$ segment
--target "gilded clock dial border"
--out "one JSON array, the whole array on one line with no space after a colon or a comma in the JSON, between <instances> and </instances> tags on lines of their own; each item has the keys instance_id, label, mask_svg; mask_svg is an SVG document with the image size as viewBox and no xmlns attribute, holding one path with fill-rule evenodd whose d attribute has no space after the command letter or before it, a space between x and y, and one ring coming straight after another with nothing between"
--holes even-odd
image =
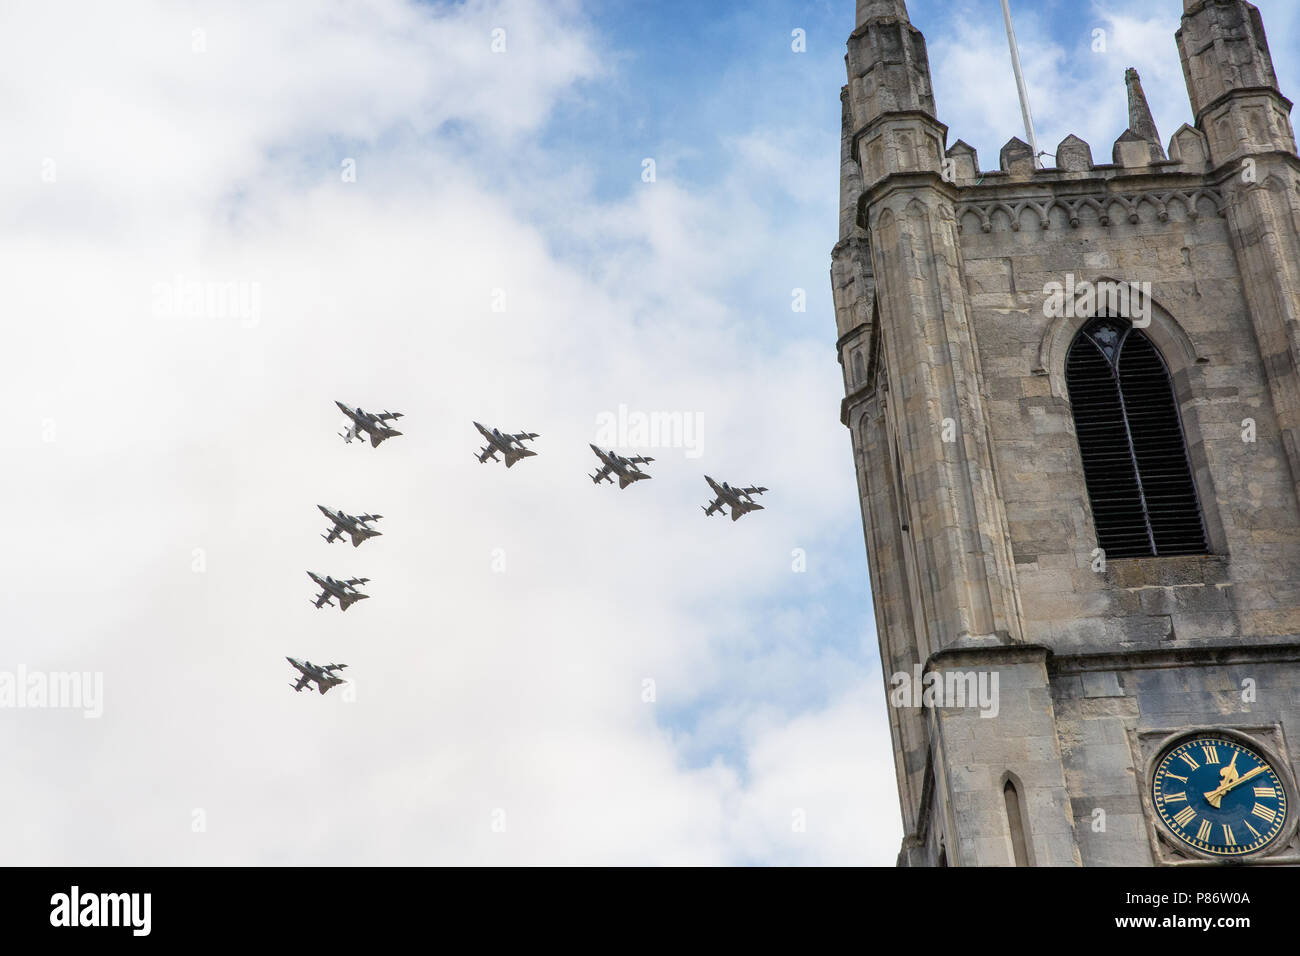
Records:
<instances>
[{"instance_id":1,"label":"gilded clock dial border","mask_svg":"<svg viewBox=\"0 0 1300 956\"><path fill-rule=\"evenodd\" d=\"M1178 841L1202 852L1226 859L1242 858L1265 850L1275 843L1289 822L1290 808L1286 785L1275 767L1273 759L1259 749L1224 733L1194 733L1161 749L1157 756L1150 786L1152 803L1158 817ZM1213 763L1222 764L1217 748L1224 747L1247 756L1258 765L1252 774L1273 783L1271 796L1277 803L1277 809L1256 802L1256 814L1270 826L1261 833L1247 819L1242 823L1256 838L1248 843L1236 845L1236 835L1227 825L1203 819L1197 836L1192 836L1187 828L1197 817L1188 805L1175 814L1171 810L1162 779L1182 780L1186 786L1187 781L1171 771L1179 766L1172 762L1181 759L1194 771L1201 764L1187 754L1199 746L1206 756L1214 755ZM1213 826L1221 826L1227 842L1213 840ZM1179 820L1180 814L1187 814L1187 820Z\"/></svg>"}]
</instances>

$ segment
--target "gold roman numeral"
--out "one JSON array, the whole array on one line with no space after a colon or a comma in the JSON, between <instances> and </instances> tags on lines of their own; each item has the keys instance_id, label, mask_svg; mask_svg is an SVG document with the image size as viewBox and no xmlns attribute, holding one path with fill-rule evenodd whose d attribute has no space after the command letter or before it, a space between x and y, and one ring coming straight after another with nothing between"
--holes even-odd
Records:
<instances>
[{"instance_id":1,"label":"gold roman numeral","mask_svg":"<svg viewBox=\"0 0 1300 956\"><path fill-rule=\"evenodd\" d=\"M1177 802L1186 802L1186 792L1178 792L1174 793L1163 794L1163 800L1168 803Z\"/></svg>"},{"instance_id":2,"label":"gold roman numeral","mask_svg":"<svg viewBox=\"0 0 1300 956\"><path fill-rule=\"evenodd\" d=\"M1223 824L1222 826L1224 833L1224 843L1228 846L1235 846L1236 844L1235 838L1231 827L1227 824Z\"/></svg>"},{"instance_id":3,"label":"gold roman numeral","mask_svg":"<svg viewBox=\"0 0 1300 956\"><path fill-rule=\"evenodd\" d=\"M1252 810L1252 814L1258 816L1270 824L1274 822L1276 815L1276 811L1256 802Z\"/></svg>"},{"instance_id":4,"label":"gold roman numeral","mask_svg":"<svg viewBox=\"0 0 1300 956\"><path fill-rule=\"evenodd\" d=\"M1197 840L1204 841L1208 840L1211 832L1212 823L1209 820L1203 820L1199 828L1197 834Z\"/></svg>"},{"instance_id":5,"label":"gold roman numeral","mask_svg":"<svg viewBox=\"0 0 1300 956\"><path fill-rule=\"evenodd\" d=\"M1215 764L1219 763L1218 751L1216 747L1212 745L1202 745L1202 749L1204 754L1205 760L1207 764Z\"/></svg>"},{"instance_id":6,"label":"gold roman numeral","mask_svg":"<svg viewBox=\"0 0 1300 956\"><path fill-rule=\"evenodd\" d=\"M1195 812L1191 807L1187 807L1174 816L1174 822L1181 827L1186 827L1196 816Z\"/></svg>"},{"instance_id":7,"label":"gold roman numeral","mask_svg":"<svg viewBox=\"0 0 1300 956\"><path fill-rule=\"evenodd\" d=\"M1276 790L1271 786L1256 786L1254 789L1254 796L1261 797L1271 798L1276 796Z\"/></svg>"},{"instance_id":8,"label":"gold roman numeral","mask_svg":"<svg viewBox=\"0 0 1300 956\"><path fill-rule=\"evenodd\" d=\"M1179 755L1183 761L1187 763L1192 770L1197 770L1201 765L1193 759L1188 753L1183 753Z\"/></svg>"},{"instance_id":9,"label":"gold roman numeral","mask_svg":"<svg viewBox=\"0 0 1300 956\"><path fill-rule=\"evenodd\" d=\"M1257 838L1261 838L1262 836L1254 827L1250 825L1248 821L1242 821L1248 830Z\"/></svg>"},{"instance_id":10,"label":"gold roman numeral","mask_svg":"<svg viewBox=\"0 0 1300 956\"><path fill-rule=\"evenodd\" d=\"M1187 778L1170 773L1167 773L1166 776L1173 779L1179 780L1185 784L1187 783Z\"/></svg>"}]
</instances>

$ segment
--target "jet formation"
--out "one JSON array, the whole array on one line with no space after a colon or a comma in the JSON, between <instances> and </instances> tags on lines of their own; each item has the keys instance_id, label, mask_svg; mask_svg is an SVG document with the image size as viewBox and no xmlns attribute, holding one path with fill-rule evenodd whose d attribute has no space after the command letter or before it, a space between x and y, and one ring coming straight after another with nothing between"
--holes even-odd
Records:
<instances>
[{"instance_id":1,"label":"jet formation","mask_svg":"<svg viewBox=\"0 0 1300 956\"><path fill-rule=\"evenodd\" d=\"M541 437L538 433L524 432L510 434L472 422L487 443L474 456L480 463L502 460L508 469L524 458L538 454L523 444ZM655 460L649 456L625 457L590 443L590 448L600 462L600 467L589 477L594 484L618 482L618 488L623 489L636 482L653 477L640 467ZM348 417L350 424L340 435L347 443L364 434L376 449L384 440L403 434L388 424L404 416L399 412L370 413L335 401L336 406ZM703 509L707 517L717 513L729 514L733 522L750 512L764 508L752 499L768 490L764 487L734 487L725 481L721 483L706 475L705 479L714 493L713 499ZM329 544L347 535L355 548L369 538L381 536L370 524L383 518L377 514L353 515L317 504L318 509L332 524L326 533L320 536ZM359 591L357 586L368 583L368 578L358 577L341 580L307 571L308 576L322 591L310 602L317 608L335 606L332 599L337 599L342 611L370 596ZM333 673L344 668L345 664L314 665L309 661L285 658L302 675L292 685L297 693L315 681L322 696L332 687L347 682Z\"/></svg>"},{"instance_id":2,"label":"jet formation","mask_svg":"<svg viewBox=\"0 0 1300 956\"><path fill-rule=\"evenodd\" d=\"M477 422L472 423L488 442L475 456L481 464L489 460L495 461L497 453L501 453L507 468L511 467L522 458L536 456L536 452L524 447L523 442L541 437L536 433L503 434L496 428L489 429Z\"/></svg>"},{"instance_id":3,"label":"jet formation","mask_svg":"<svg viewBox=\"0 0 1300 956\"><path fill-rule=\"evenodd\" d=\"M326 694L332 687L347 682L340 677L336 676L331 672L346 668L346 664L313 665L310 661L300 661L290 657L286 657L287 661L302 674L296 682L289 685L299 692L309 685L312 680L316 682L321 695Z\"/></svg>"}]
</instances>

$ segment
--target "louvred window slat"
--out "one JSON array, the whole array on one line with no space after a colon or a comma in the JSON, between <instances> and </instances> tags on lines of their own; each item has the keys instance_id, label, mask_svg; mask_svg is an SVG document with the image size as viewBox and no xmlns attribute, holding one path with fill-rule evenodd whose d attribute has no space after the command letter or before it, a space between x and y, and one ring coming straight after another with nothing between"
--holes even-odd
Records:
<instances>
[{"instance_id":1,"label":"louvred window slat","mask_svg":"<svg viewBox=\"0 0 1300 956\"><path fill-rule=\"evenodd\" d=\"M1206 534L1169 373L1161 355L1148 337L1123 319L1098 318L1079 331L1066 356L1066 380L1099 544L1108 558L1166 556L1208 553Z\"/></svg>"}]
</instances>

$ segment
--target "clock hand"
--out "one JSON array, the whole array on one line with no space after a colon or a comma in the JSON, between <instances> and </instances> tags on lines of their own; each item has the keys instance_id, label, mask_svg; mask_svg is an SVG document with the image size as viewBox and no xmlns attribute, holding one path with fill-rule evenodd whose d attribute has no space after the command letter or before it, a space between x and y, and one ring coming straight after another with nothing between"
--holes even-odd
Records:
<instances>
[{"instance_id":1,"label":"clock hand","mask_svg":"<svg viewBox=\"0 0 1300 956\"><path fill-rule=\"evenodd\" d=\"M1203 794L1205 798L1215 809L1220 807L1222 796L1239 785L1249 780L1268 769L1266 765L1261 765L1233 780L1227 780L1214 790Z\"/></svg>"},{"instance_id":2,"label":"clock hand","mask_svg":"<svg viewBox=\"0 0 1300 956\"><path fill-rule=\"evenodd\" d=\"M1239 775L1235 768L1235 762L1239 753L1234 750L1230 764L1220 772L1221 780L1221 784L1233 780L1237 779Z\"/></svg>"}]
</instances>

